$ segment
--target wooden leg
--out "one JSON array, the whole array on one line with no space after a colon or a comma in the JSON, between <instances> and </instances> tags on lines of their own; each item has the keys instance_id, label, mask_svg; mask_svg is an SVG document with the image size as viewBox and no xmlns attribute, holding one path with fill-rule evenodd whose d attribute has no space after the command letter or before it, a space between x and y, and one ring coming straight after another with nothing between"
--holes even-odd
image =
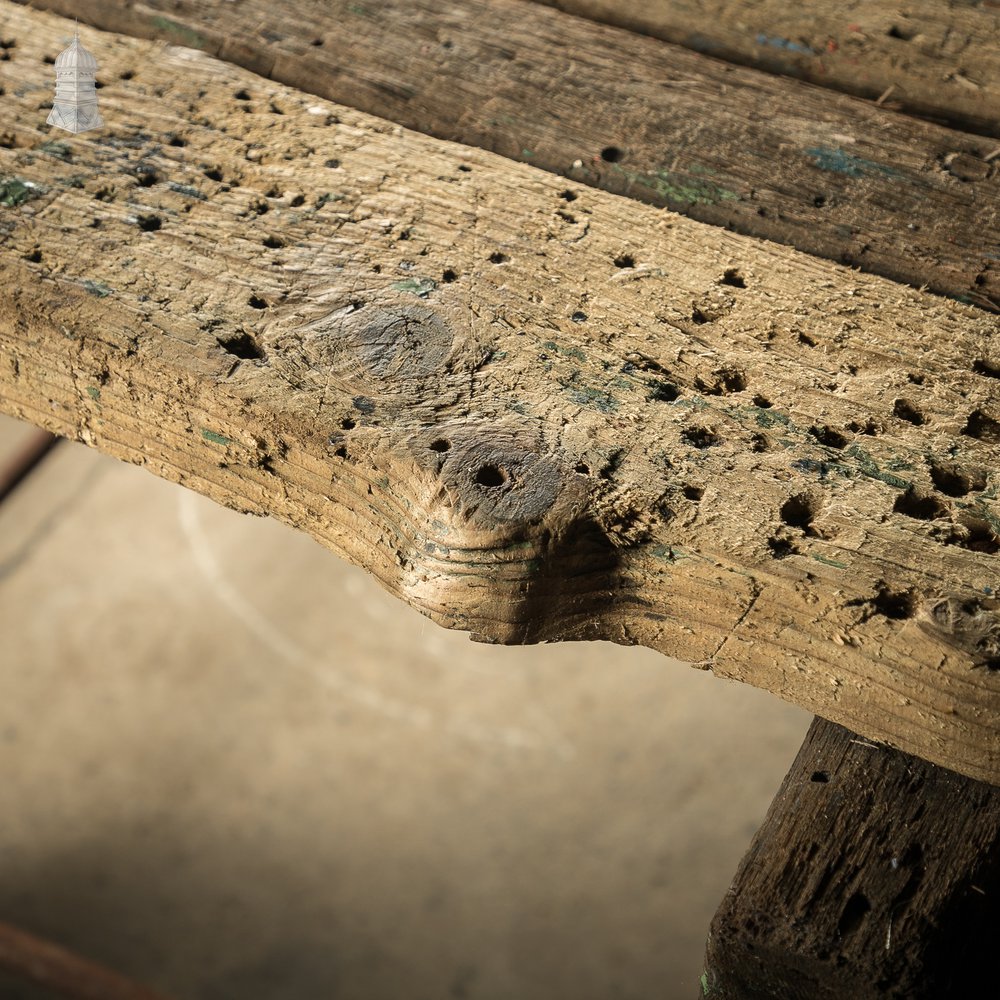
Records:
<instances>
[{"instance_id":1,"label":"wooden leg","mask_svg":"<svg viewBox=\"0 0 1000 1000\"><path fill-rule=\"evenodd\" d=\"M712 923L701 992L712 1000L859 1000L878 997L910 1000L995 995L996 961L993 950L1000 936L1000 789L860 738L838 725L816 718Z\"/></svg>"}]
</instances>

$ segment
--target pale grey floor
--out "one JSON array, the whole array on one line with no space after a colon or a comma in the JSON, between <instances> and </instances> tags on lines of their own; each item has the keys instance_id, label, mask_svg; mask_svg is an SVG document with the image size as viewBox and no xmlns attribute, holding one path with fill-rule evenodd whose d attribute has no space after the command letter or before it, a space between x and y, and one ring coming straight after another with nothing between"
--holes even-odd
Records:
<instances>
[{"instance_id":1,"label":"pale grey floor","mask_svg":"<svg viewBox=\"0 0 1000 1000\"><path fill-rule=\"evenodd\" d=\"M382 592L369 578L283 525L235 514L145 473L64 443L0 509L0 918L62 941L185 1000L439 1000L444 997L483 1000L694 1000L707 924L808 725L808 716L766 695L673 663L654 652L599 643L513 649L481 646L438 628ZM0 998L37 997L0 978Z\"/></svg>"}]
</instances>

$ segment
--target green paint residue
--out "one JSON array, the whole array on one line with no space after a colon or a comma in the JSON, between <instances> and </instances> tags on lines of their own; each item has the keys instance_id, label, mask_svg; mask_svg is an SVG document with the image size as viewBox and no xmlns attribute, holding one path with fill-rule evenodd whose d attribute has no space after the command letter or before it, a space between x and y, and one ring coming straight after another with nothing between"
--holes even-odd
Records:
<instances>
[{"instance_id":1,"label":"green paint residue","mask_svg":"<svg viewBox=\"0 0 1000 1000\"><path fill-rule=\"evenodd\" d=\"M213 443L225 446L233 444L233 440L207 428L201 428L202 437L206 440Z\"/></svg>"},{"instance_id":2,"label":"green paint residue","mask_svg":"<svg viewBox=\"0 0 1000 1000\"><path fill-rule=\"evenodd\" d=\"M208 40L196 31L162 16L154 16L151 20L152 26L171 35L188 47L201 48L208 46Z\"/></svg>"},{"instance_id":3,"label":"green paint residue","mask_svg":"<svg viewBox=\"0 0 1000 1000\"><path fill-rule=\"evenodd\" d=\"M522 156L526 158L531 158L534 156L534 152L526 148L522 148Z\"/></svg>"},{"instance_id":4,"label":"green paint residue","mask_svg":"<svg viewBox=\"0 0 1000 1000\"><path fill-rule=\"evenodd\" d=\"M855 460L861 473L870 478L874 478L898 489L907 489L911 487L911 482L887 472L882 471L878 465L864 449L857 445L852 445L844 452L845 456Z\"/></svg>"},{"instance_id":5,"label":"green paint residue","mask_svg":"<svg viewBox=\"0 0 1000 1000\"><path fill-rule=\"evenodd\" d=\"M614 168L624 176L630 184L642 185L652 190L660 200L688 204L703 204L710 205L729 200L738 200L738 194L713 182L671 173L664 169L654 171L634 172L626 170L616 165Z\"/></svg>"},{"instance_id":6,"label":"green paint residue","mask_svg":"<svg viewBox=\"0 0 1000 1000\"><path fill-rule=\"evenodd\" d=\"M348 5L347 10L353 14L364 17L372 17L370 10L361 4L353 3Z\"/></svg>"},{"instance_id":7,"label":"green paint residue","mask_svg":"<svg viewBox=\"0 0 1000 1000\"><path fill-rule=\"evenodd\" d=\"M709 986L707 972L703 972L700 977L700 982L703 992L703 996L708 996L710 992L710 988Z\"/></svg>"},{"instance_id":8,"label":"green paint residue","mask_svg":"<svg viewBox=\"0 0 1000 1000\"><path fill-rule=\"evenodd\" d=\"M755 420L758 425L765 428L772 428L779 424L783 425L788 428L792 428L790 418L787 414L776 411L772 409L755 407Z\"/></svg>"},{"instance_id":9,"label":"green paint residue","mask_svg":"<svg viewBox=\"0 0 1000 1000\"><path fill-rule=\"evenodd\" d=\"M97 401L100 399L100 389L96 387L92 386L86 387L86 391L88 395L92 400Z\"/></svg>"},{"instance_id":10,"label":"green paint residue","mask_svg":"<svg viewBox=\"0 0 1000 1000\"><path fill-rule=\"evenodd\" d=\"M39 150L66 162L72 161L72 149L66 142L51 140L40 145Z\"/></svg>"},{"instance_id":11,"label":"green paint residue","mask_svg":"<svg viewBox=\"0 0 1000 1000\"><path fill-rule=\"evenodd\" d=\"M547 350L581 362L586 361L586 354L578 347L571 347L567 348L559 345L555 342L550 340L543 342L542 346Z\"/></svg>"},{"instance_id":12,"label":"green paint residue","mask_svg":"<svg viewBox=\"0 0 1000 1000\"><path fill-rule=\"evenodd\" d=\"M14 177L0 179L0 205L7 207L17 207L32 198L39 196L44 191L41 187Z\"/></svg>"},{"instance_id":13,"label":"green paint residue","mask_svg":"<svg viewBox=\"0 0 1000 1000\"><path fill-rule=\"evenodd\" d=\"M602 412L612 412L618 409L618 401L607 392L586 386L563 385L573 401L582 405L594 408Z\"/></svg>"},{"instance_id":14,"label":"green paint residue","mask_svg":"<svg viewBox=\"0 0 1000 1000\"><path fill-rule=\"evenodd\" d=\"M437 287L437 283L433 279L427 278L412 278L393 283L392 288L399 291L409 292L424 298Z\"/></svg>"},{"instance_id":15,"label":"green paint residue","mask_svg":"<svg viewBox=\"0 0 1000 1000\"><path fill-rule=\"evenodd\" d=\"M847 569L847 564L813 553L812 558L826 565L841 569Z\"/></svg>"},{"instance_id":16,"label":"green paint residue","mask_svg":"<svg viewBox=\"0 0 1000 1000\"><path fill-rule=\"evenodd\" d=\"M327 192L319 196L316 201L315 206L317 209L328 203L344 200L345 195L337 193L331 193Z\"/></svg>"},{"instance_id":17,"label":"green paint residue","mask_svg":"<svg viewBox=\"0 0 1000 1000\"><path fill-rule=\"evenodd\" d=\"M816 166L821 169L854 178L879 174L890 177L900 177L898 171L878 163L848 154L838 147L823 147L810 148L805 150L806 154L812 158Z\"/></svg>"},{"instance_id":18,"label":"green paint residue","mask_svg":"<svg viewBox=\"0 0 1000 1000\"><path fill-rule=\"evenodd\" d=\"M171 191L200 200L205 200L207 196L197 189L191 186L175 182L169 182L168 187Z\"/></svg>"},{"instance_id":19,"label":"green paint residue","mask_svg":"<svg viewBox=\"0 0 1000 1000\"><path fill-rule=\"evenodd\" d=\"M105 284L100 282L87 279L82 282L82 287L91 294L101 298L106 297L112 294L112 290Z\"/></svg>"}]
</instances>

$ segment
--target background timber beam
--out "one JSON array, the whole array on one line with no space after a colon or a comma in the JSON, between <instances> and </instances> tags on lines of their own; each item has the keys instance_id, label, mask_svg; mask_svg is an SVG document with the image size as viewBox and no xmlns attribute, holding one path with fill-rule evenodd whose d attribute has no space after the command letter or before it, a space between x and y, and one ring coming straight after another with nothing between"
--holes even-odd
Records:
<instances>
[{"instance_id":1,"label":"background timber beam","mask_svg":"<svg viewBox=\"0 0 1000 1000\"><path fill-rule=\"evenodd\" d=\"M617 0L537 0L559 9L638 31L721 58L797 78L865 98L885 100L907 112L950 123L985 135L1000 136L1000 1L980 0L943 4L936 0L914 0L904 6L887 2L866 3L844 0L789 4L782 0L645 0L637 4L624 4Z\"/></svg>"},{"instance_id":2,"label":"background timber beam","mask_svg":"<svg viewBox=\"0 0 1000 1000\"><path fill-rule=\"evenodd\" d=\"M996 989L996 958L989 945L1000 932L1000 790L883 746L872 745L839 726L816 719L712 924L702 993L711 1000L893 1000L938 1000L945 997L988 996Z\"/></svg>"},{"instance_id":3,"label":"background timber beam","mask_svg":"<svg viewBox=\"0 0 1000 1000\"><path fill-rule=\"evenodd\" d=\"M35 0L33 5L80 18L104 29L196 47L270 78L445 139L476 145L601 188L683 212L696 219L766 239L996 310L1000 308L1000 157L989 159L998 141L942 128L826 91L698 56L689 51L517 0L379 0L297 0L277 6L262 0L234 4L220 0L147 0L131 3L97 0Z\"/></svg>"},{"instance_id":4,"label":"background timber beam","mask_svg":"<svg viewBox=\"0 0 1000 1000\"><path fill-rule=\"evenodd\" d=\"M239 509L285 519L373 573L386 587L440 623L500 643L597 637L648 645L768 691L982 780L1000 782L1000 616L996 610L998 377L994 318L971 308L574 184L485 152L443 143L265 81L193 51L84 32L114 84L101 90L104 132L56 138L39 131L51 85L44 59L71 30L66 20L6 4L0 7L3 37L16 40L22 82L4 98L0 128L13 138L0 152L0 405L7 412L93 445Z\"/></svg>"}]
</instances>

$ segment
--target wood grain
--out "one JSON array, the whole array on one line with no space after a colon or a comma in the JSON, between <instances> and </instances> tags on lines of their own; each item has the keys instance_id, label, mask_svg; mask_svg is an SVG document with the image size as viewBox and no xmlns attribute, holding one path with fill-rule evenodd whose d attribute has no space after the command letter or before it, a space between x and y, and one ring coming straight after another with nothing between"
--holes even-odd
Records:
<instances>
[{"instance_id":1,"label":"wood grain","mask_svg":"<svg viewBox=\"0 0 1000 1000\"><path fill-rule=\"evenodd\" d=\"M988 159L998 142L917 121L868 103L721 62L666 44L517 0L382 0L375 2L299 0L289 3L152 0L137 2L46 0L34 3L104 28L196 47L281 82L443 138L479 146L588 184L682 212L693 218L769 240L995 310L1000 306L1000 159Z\"/></svg>"},{"instance_id":2,"label":"wood grain","mask_svg":"<svg viewBox=\"0 0 1000 1000\"><path fill-rule=\"evenodd\" d=\"M499 643L600 638L649 646L762 688L856 729L983 780L1000 781L997 454L997 320L977 310L563 180L488 153L441 142L274 84L193 51L83 32L102 60L104 133L62 138L39 131L50 85L42 54L57 50L67 22L10 5L0 8L4 37L16 37L23 81L4 103L2 127L15 141L0 153L0 171L23 197L0 213L0 404L6 412L83 441L244 511L280 517L371 572L390 590L441 624Z\"/></svg>"},{"instance_id":3,"label":"wood grain","mask_svg":"<svg viewBox=\"0 0 1000 1000\"><path fill-rule=\"evenodd\" d=\"M883 100L907 112L947 122L985 135L1000 136L1000 4L995 0L915 0L904 5L888 2L863 3L856 0L826 0L822 3L788 4L778 0L646 0L637 4L623 4L615 0L537 0L563 10L652 35L713 56L797 78L864 98Z\"/></svg>"},{"instance_id":4,"label":"wood grain","mask_svg":"<svg viewBox=\"0 0 1000 1000\"><path fill-rule=\"evenodd\" d=\"M886 747L872 745L839 726L816 719L712 924L702 993L717 1000L936 1000L943 997L988 996L995 987L995 960L986 944L1000 931L1000 791Z\"/></svg>"}]
</instances>

